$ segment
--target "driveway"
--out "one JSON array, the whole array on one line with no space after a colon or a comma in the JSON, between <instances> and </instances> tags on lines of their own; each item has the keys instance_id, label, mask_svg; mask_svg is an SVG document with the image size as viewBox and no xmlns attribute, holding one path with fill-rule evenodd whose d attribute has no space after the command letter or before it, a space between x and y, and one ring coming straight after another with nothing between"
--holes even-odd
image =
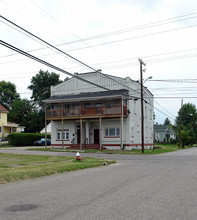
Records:
<instances>
[{"instance_id":1,"label":"driveway","mask_svg":"<svg viewBox=\"0 0 197 220\"><path fill-rule=\"evenodd\" d=\"M187 150L183 150L184 154L176 152L159 155L92 155L112 159L117 158L118 163L114 165L100 167L66 173L20 182L3 185L0 186L0 219L5 220L29 220L48 219L60 220L69 219L97 219L95 220L109 219L122 220L120 219L149 220L164 220L175 219L196 220L197 212L197 148ZM0 150L0 152L30 153L30 151L16 150ZM72 153L55 153L54 151L53 155L72 155ZM37 152L31 151L35 154L52 154L49 152Z\"/></svg>"}]
</instances>

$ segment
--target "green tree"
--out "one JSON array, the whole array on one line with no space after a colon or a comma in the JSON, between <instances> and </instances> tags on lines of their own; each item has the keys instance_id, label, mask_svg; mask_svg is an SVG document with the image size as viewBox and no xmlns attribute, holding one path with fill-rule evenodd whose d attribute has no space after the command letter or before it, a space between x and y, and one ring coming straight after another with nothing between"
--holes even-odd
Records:
<instances>
[{"instance_id":1,"label":"green tree","mask_svg":"<svg viewBox=\"0 0 197 220\"><path fill-rule=\"evenodd\" d=\"M0 104L2 105L8 110L10 109L10 105L15 101L19 99L20 96L19 95L16 91L16 87L14 83L4 81L0 81Z\"/></svg>"},{"instance_id":2,"label":"green tree","mask_svg":"<svg viewBox=\"0 0 197 220\"><path fill-rule=\"evenodd\" d=\"M38 74L35 75L37 76L32 77L30 86L28 86L28 89L32 90L32 94L31 99L39 105L39 106L43 108L44 105L42 101L50 97L50 87L58 84L61 82L62 82L59 78L59 74L53 73L55 72L50 73L47 71L40 70Z\"/></svg>"},{"instance_id":3,"label":"green tree","mask_svg":"<svg viewBox=\"0 0 197 220\"><path fill-rule=\"evenodd\" d=\"M190 103L187 103L183 105L182 110L182 123L185 127L189 124L195 125L197 121L197 110L195 106L196 105L194 105ZM175 123L177 127L178 127L180 123L180 120L181 108L178 113L178 117L177 115Z\"/></svg>"},{"instance_id":4,"label":"green tree","mask_svg":"<svg viewBox=\"0 0 197 220\"><path fill-rule=\"evenodd\" d=\"M187 103L183 105L182 110L181 130L181 141L184 148L185 145L189 145L194 143L197 142L197 111L196 106L190 103ZM178 135L180 127L180 122L181 108L178 113L178 116L176 117L175 124L177 131L177 135Z\"/></svg>"},{"instance_id":5,"label":"green tree","mask_svg":"<svg viewBox=\"0 0 197 220\"><path fill-rule=\"evenodd\" d=\"M164 125L168 125L168 126L172 125L170 120L167 118L166 118L163 124Z\"/></svg>"},{"instance_id":6,"label":"green tree","mask_svg":"<svg viewBox=\"0 0 197 220\"><path fill-rule=\"evenodd\" d=\"M31 124L31 112L34 111L35 111L35 109L32 101L25 99L21 99L16 101L11 104L9 113L8 114L8 120L24 126L26 126L26 131L30 129L29 128Z\"/></svg>"},{"instance_id":7,"label":"green tree","mask_svg":"<svg viewBox=\"0 0 197 220\"><path fill-rule=\"evenodd\" d=\"M25 130L27 132L33 133L40 132L41 128L42 130L44 126L44 120L45 114L44 116L44 111L40 110L35 106L33 101L32 100L22 99L20 100L18 100L11 104L11 108L8 114L8 120L24 126L26 127Z\"/></svg>"}]
</instances>

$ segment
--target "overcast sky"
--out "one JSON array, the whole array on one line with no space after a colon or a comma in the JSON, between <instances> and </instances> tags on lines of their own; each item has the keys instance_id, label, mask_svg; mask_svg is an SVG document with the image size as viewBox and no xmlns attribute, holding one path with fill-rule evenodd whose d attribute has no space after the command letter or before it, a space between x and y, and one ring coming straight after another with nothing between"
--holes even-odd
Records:
<instances>
[{"instance_id":1,"label":"overcast sky","mask_svg":"<svg viewBox=\"0 0 197 220\"><path fill-rule=\"evenodd\" d=\"M172 122L176 116L181 104L181 97L197 97L196 81L193 80L188 83L190 79L196 79L197 49L197 1L191 0L88 0L0 0L0 14L6 18L19 25L48 42L57 46L64 51L95 69L102 69L102 72L107 74L124 77L128 76L135 80L139 80L139 65L138 58L142 58L146 65L146 71L144 74L144 79L152 76L154 80L159 80L186 79L186 81L174 82L146 81L145 85L155 95L155 104L156 122L163 123L167 116ZM32 92L27 89L31 79L40 69L45 70L53 71L59 74L62 80L67 76L43 65L22 56L1 45L0 46L0 80L10 81L17 86L17 92L24 98L30 98ZM2 40L12 45L25 51L30 51L32 55L36 56L61 68L72 73L78 72L79 73L91 71L91 70L72 60L65 56L59 54L20 32L0 17L0 35ZM184 98L184 103L190 102L197 105L197 98ZM178 98L159 98L161 97L180 97Z\"/></svg>"}]
</instances>

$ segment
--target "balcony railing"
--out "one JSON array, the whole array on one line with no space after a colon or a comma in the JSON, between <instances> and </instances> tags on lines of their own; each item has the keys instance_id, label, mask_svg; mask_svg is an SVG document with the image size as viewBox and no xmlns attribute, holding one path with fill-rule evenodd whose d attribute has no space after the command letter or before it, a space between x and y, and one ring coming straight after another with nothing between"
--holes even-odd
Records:
<instances>
[{"instance_id":1,"label":"balcony railing","mask_svg":"<svg viewBox=\"0 0 197 220\"><path fill-rule=\"evenodd\" d=\"M100 116L105 117L109 116L113 117L120 117L122 114L122 109L120 105L116 106L104 107L94 107L82 108L64 109L58 109L46 110L46 119L51 120L51 119L70 118L87 117L91 116L95 117ZM123 108L123 115L124 117L127 116L127 110L125 105Z\"/></svg>"}]
</instances>

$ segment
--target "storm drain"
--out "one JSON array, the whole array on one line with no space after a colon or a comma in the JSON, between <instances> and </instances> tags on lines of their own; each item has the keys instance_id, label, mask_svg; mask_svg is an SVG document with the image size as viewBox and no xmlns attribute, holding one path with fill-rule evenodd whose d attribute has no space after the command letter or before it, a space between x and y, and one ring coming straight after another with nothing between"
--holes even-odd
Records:
<instances>
[{"instance_id":1,"label":"storm drain","mask_svg":"<svg viewBox=\"0 0 197 220\"><path fill-rule=\"evenodd\" d=\"M21 205L15 205L10 207L6 209L6 211L13 212L27 211L35 209L37 209L39 206L35 204L23 204Z\"/></svg>"}]
</instances>

